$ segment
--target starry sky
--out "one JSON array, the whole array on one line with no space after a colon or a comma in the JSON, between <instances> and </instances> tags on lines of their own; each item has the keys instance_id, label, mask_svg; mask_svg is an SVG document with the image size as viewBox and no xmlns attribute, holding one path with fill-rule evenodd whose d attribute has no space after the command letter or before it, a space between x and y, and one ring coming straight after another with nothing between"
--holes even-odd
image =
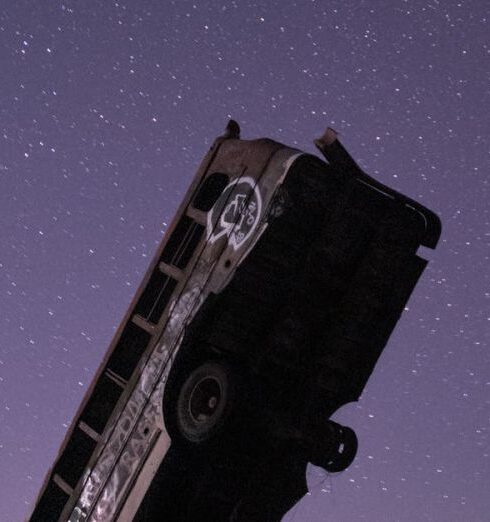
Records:
<instances>
[{"instance_id":1,"label":"starry sky","mask_svg":"<svg viewBox=\"0 0 490 522\"><path fill-rule=\"evenodd\" d=\"M439 249L421 253L431 260L359 403L345 406L335 417L357 431L361 445L356 461L345 473L328 475L313 466L307 474L311 492L283 519L288 522L353 521L486 521L490 510L490 454L489 257L490 227L489 204L490 8L487 0L219 0L89 0L0 0L0 171L1 189L0 311L0 522L18 522L26 517L69 424L173 214L210 143L221 134L230 116L240 122L245 139L267 136L314 153L312 142L329 125L337 129L345 146L369 174L437 211L444 225Z\"/></svg>"}]
</instances>

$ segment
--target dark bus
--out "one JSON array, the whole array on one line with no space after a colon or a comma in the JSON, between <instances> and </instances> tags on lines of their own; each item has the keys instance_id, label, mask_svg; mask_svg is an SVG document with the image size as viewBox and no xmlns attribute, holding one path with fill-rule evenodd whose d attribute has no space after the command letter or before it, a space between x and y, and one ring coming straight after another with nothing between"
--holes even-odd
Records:
<instances>
[{"instance_id":1,"label":"dark bus","mask_svg":"<svg viewBox=\"0 0 490 522\"><path fill-rule=\"evenodd\" d=\"M34 506L30 521L249 522L277 522L307 492L305 474L308 461L332 473L346 469L356 457L357 439L353 430L329 419L340 406L358 399L427 262L416 253L420 245L434 249L440 236L440 221L433 212L366 175L346 151L331 128L314 143L327 161L269 139L241 140L239 124L230 119L225 134L217 138L203 160L141 284L74 419Z\"/></svg>"}]
</instances>

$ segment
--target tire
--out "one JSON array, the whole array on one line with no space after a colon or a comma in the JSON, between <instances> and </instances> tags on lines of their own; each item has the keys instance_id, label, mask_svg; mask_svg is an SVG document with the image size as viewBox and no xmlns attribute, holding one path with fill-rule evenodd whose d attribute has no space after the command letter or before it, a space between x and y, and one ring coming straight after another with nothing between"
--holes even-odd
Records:
<instances>
[{"instance_id":1,"label":"tire","mask_svg":"<svg viewBox=\"0 0 490 522\"><path fill-rule=\"evenodd\" d=\"M190 370L181 372L172 384L171 388L164 398L164 411L165 421L168 426L170 435L177 442L197 447L211 441L224 431L230 421L236 406L237 398L238 378L230 365L222 361L208 361Z\"/></svg>"},{"instance_id":2,"label":"tire","mask_svg":"<svg viewBox=\"0 0 490 522\"><path fill-rule=\"evenodd\" d=\"M311 459L312 463L323 468L328 472L340 472L348 468L355 458L358 447L358 440L356 434L351 428L329 421L331 432L327 437L324 437L324 444L320 444L316 449L315 454Z\"/></svg>"}]
</instances>

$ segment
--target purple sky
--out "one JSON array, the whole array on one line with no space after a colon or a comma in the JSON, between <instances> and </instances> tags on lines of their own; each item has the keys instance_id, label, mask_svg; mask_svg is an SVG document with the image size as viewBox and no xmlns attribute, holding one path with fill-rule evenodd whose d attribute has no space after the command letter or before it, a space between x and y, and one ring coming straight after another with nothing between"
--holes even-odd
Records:
<instances>
[{"instance_id":1,"label":"purple sky","mask_svg":"<svg viewBox=\"0 0 490 522\"><path fill-rule=\"evenodd\" d=\"M490 7L486 0L380 0L254 1L121 0L64 1L6 0L0 3L0 175L1 183L0 324L0 521L20 522L27 514L67 428L166 227L212 139L221 133L229 116L239 120L244 138L268 136L313 152L312 140L329 124L341 132L343 142L368 173L435 210L443 221L443 236L437 252L427 252L431 260L359 403L346 406L336 417L357 430L361 445L355 464L344 474L325 476L317 468L308 473L313 492L286 516L287 522L354 521L487 521L490 510L490 483L489 212Z\"/></svg>"}]
</instances>

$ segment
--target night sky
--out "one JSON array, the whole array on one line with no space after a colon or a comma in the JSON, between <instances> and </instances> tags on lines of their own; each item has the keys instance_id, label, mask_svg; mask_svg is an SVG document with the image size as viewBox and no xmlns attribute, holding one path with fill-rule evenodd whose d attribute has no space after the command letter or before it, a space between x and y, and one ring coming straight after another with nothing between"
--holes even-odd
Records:
<instances>
[{"instance_id":1,"label":"night sky","mask_svg":"<svg viewBox=\"0 0 490 522\"><path fill-rule=\"evenodd\" d=\"M314 467L308 472L311 493L284 518L289 522L352 521L487 521L490 513L490 355L489 207L490 5L487 0L329 0L305 1L69 0L0 0L0 178L1 182L0 321L0 522L17 522L26 517L69 424L173 214L210 143L223 131L229 116L241 122L243 138L269 137L314 153L312 142L328 124L339 131L344 145L370 175L437 211L443 223L443 236L436 252L423 249L430 261L359 403L346 406L335 417L356 430L361 444L356 462L344 473L329 475Z\"/></svg>"}]
</instances>

